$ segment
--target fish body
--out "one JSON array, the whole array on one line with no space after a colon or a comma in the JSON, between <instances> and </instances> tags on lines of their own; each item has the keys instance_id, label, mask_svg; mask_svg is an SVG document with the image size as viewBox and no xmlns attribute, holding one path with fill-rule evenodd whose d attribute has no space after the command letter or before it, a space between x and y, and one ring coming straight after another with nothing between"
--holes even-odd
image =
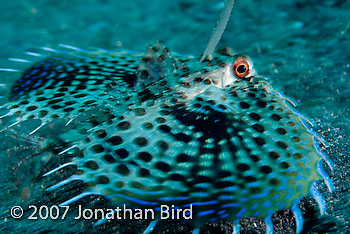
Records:
<instances>
[{"instance_id":1,"label":"fish body","mask_svg":"<svg viewBox=\"0 0 350 234\"><path fill-rule=\"evenodd\" d=\"M68 178L58 182L47 189L53 191L75 180L83 181L87 186L84 192L62 203L67 205L89 194L103 195L117 205L128 204L128 207L144 209L158 209L162 204L177 209L193 208L193 218L187 221L197 230L202 224L221 220L238 222L241 218L256 217L267 220L267 232L271 231L269 220L272 214L283 209L292 209L297 218L297 232L301 231L302 218L297 203L302 198L311 194L322 206L323 201L314 184L321 176L330 184L327 175L320 170L325 155L319 150L317 139L306 118L297 112L288 98L273 88L267 80L256 76L253 66L247 57L233 54L228 48L216 52L211 60L200 61L199 57L182 56L172 53L158 41L154 46L149 46L145 53L99 51L95 52L77 49L69 50L49 50L50 54L24 71L11 89L8 103L3 106L9 111L1 117L18 116L16 124L28 119L39 119L42 123L34 132L42 126L59 119L66 119L68 125L74 122L79 138L64 140L64 134L58 136L70 145L55 157L60 157L74 148L80 152L64 164L58 166L44 175L51 176L64 167L75 166L77 171Z\"/></svg>"}]
</instances>

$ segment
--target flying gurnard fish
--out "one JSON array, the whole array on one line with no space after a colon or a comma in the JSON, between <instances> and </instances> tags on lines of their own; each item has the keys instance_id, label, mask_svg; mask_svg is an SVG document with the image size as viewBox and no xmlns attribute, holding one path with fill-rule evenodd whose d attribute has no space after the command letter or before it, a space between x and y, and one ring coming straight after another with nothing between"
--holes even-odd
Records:
<instances>
[{"instance_id":1,"label":"flying gurnard fish","mask_svg":"<svg viewBox=\"0 0 350 234\"><path fill-rule=\"evenodd\" d=\"M266 78L257 76L251 61L247 56L234 54L228 47L213 52L225 28L233 6L233 1L227 1L223 12L205 52L201 58L171 53L165 46L158 42L144 53L125 51L114 52L102 50L92 51L64 45L64 50L41 48L50 55L34 52L26 52L35 59L11 59L15 61L31 64L11 88L7 103L2 106L8 110L1 118L15 117L15 121L3 130L8 129L28 119L38 119L42 122L31 134L37 131L43 126L58 119L69 118L68 125L75 121L75 139L65 140L66 148L54 157L60 157L74 149L79 152L66 162L47 172L44 176L51 176L62 169L74 166L76 170L73 175L47 188L50 192L75 180L83 181L87 186L84 192L60 204L65 206L91 194L102 195L116 204L128 204L129 208L154 209L162 205L174 206L176 210L193 206L193 218L187 221L194 227L193 233L198 233L202 224L221 220L234 222L235 233L239 233L239 220L248 217L257 217L265 220L267 233L273 233L272 214L283 209L291 209L295 216L297 233L302 232L303 218L297 202L302 198L311 195L318 203L322 214L326 211L325 202L315 183L322 176L331 191L334 186L322 166L324 160L332 168L332 163L320 149L318 139L306 118L295 110L291 101L271 86ZM143 232L150 233L160 218L156 217ZM19 72L15 69L4 68L0 71ZM81 115L86 117L76 121ZM107 220L99 220L97 225Z\"/></svg>"}]
</instances>

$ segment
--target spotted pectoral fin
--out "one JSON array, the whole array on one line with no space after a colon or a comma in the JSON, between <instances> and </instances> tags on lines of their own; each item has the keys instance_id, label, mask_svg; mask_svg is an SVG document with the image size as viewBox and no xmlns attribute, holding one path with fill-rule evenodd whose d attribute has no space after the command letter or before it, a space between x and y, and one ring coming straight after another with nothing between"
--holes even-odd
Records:
<instances>
[{"instance_id":1,"label":"spotted pectoral fin","mask_svg":"<svg viewBox=\"0 0 350 234\"><path fill-rule=\"evenodd\" d=\"M195 213L193 222L199 224L220 218L234 220L252 216L267 217L277 211L294 205L297 200L309 194L310 182L318 178L317 173L308 169L317 163L319 156L313 145L313 136L305 127L297 114L283 102L283 98L269 91L265 86L258 83L247 83L244 87L233 86L222 89L214 86L192 98L186 98L174 95L161 97L153 101L146 101L118 118L98 125L87 138L76 145L84 155L72 159L71 163L77 166L78 170L76 174L52 187L54 189L75 180L81 180L88 185L87 193L100 194L119 204L127 203L134 208L153 208L163 204L173 204L183 209L193 203Z\"/></svg>"},{"instance_id":2,"label":"spotted pectoral fin","mask_svg":"<svg viewBox=\"0 0 350 234\"><path fill-rule=\"evenodd\" d=\"M62 51L46 48L43 49L50 54L45 56L41 54L32 52L29 54L40 60L26 69L21 76L12 87L8 96L9 102L3 105L8 111L2 117L15 115L20 116L20 121L32 118L41 120L45 123L49 122L56 118L68 117L69 121L96 107L103 106L117 111L117 105L127 107L127 101L130 97L130 90L136 80L136 71L138 60L138 55L123 53L91 52L92 51L78 51L73 47L73 52L69 51ZM109 104L112 100L114 106Z\"/></svg>"},{"instance_id":3,"label":"spotted pectoral fin","mask_svg":"<svg viewBox=\"0 0 350 234\"><path fill-rule=\"evenodd\" d=\"M26 55L33 57L29 60L16 58L11 58L8 60L21 64L25 63L26 67L21 67L24 71L12 87L9 99L14 101L17 97L29 94L31 91L55 87L64 87L68 86L79 87L79 90L88 90L87 85L94 85L107 84L112 86L118 82L122 81L132 86L136 79L135 74L138 62L138 55L134 54L122 52L111 53L102 51L91 51L79 49L75 47L66 45L61 45L65 50L59 50L45 47L41 47L37 52L27 52Z\"/></svg>"}]
</instances>

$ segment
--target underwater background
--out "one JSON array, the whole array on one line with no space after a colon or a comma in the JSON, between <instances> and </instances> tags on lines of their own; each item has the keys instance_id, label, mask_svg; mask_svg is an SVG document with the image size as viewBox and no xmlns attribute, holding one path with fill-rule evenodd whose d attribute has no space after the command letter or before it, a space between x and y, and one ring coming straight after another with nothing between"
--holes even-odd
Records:
<instances>
[{"instance_id":1,"label":"underwater background","mask_svg":"<svg viewBox=\"0 0 350 234\"><path fill-rule=\"evenodd\" d=\"M349 143L350 125L350 0L301 0L281 1L237 0L229 23L219 45L231 47L235 52L247 54L253 61L258 74L269 78L272 85L294 100L298 105L297 110L309 117L315 124L314 128L329 144L326 152L336 165L335 169L331 176L337 191L330 195L325 188L323 194L327 201L329 218L337 226L329 231L335 233L350 233L350 148ZM8 57L19 57L23 51L40 46L54 47L61 43L84 48L101 48L112 50L122 47L133 51L144 51L146 46L160 40L173 51L183 54L200 55L204 50L223 6L222 1L216 0L176 0L172 1L156 0L135 0L131 1L115 0L19 0L7 1L1 0L0 17L0 67L9 67ZM74 219L60 220L21 220L5 219L11 206L34 201L21 201L21 195L14 196L15 192L13 170L4 163L0 168L0 232L83 232L91 229L83 222L74 222ZM7 162L9 156L6 150L6 142L1 142L0 162ZM163 231L190 232L175 224L170 224L162 229ZM130 232L127 222L111 229L115 232ZM249 226L242 230L249 233L263 231L264 227L260 226ZM282 233L289 233L292 229L283 223L276 228ZM0 73L0 83L11 84L14 80ZM219 225L215 230L230 234L230 229ZM40 185L33 185L33 190L40 189ZM147 224L140 224L141 231ZM316 231L323 232L320 226Z\"/></svg>"}]
</instances>

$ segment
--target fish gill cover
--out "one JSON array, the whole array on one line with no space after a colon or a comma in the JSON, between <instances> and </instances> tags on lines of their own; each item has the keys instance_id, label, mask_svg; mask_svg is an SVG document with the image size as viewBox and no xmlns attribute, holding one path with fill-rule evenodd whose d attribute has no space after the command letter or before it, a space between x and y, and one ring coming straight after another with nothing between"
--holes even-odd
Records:
<instances>
[{"instance_id":1,"label":"fish gill cover","mask_svg":"<svg viewBox=\"0 0 350 234\"><path fill-rule=\"evenodd\" d=\"M349 31L349 6L347 2L333 1L317 5L301 1L275 4L250 1L237 1L234 10L233 24L229 26L221 43L232 46L235 50L254 56L255 67L250 59L227 48L219 49L207 58L199 56L206 44L209 18L214 21L223 6L223 18L227 18L231 1L227 1L228 5L189 1L155 4L145 16L142 0L130 5L118 1L114 3L89 1L82 15L94 12L97 4L100 11L107 11L107 6L113 6L121 12L114 19L129 30L135 28L137 33L120 31L118 36L110 34L110 38L103 34L113 31L112 26L91 26L97 39L96 46L103 45L112 50L90 49L92 41L83 49L56 42L61 46L45 46L29 50L22 56L11 56L8 67L1 69L2 80L12 79L2 86L3 98L1 137L4 167L1 171L2 193L1 216L1 231L60 232L93 232L102 231L126 233L131 232L180 233L201 232L241 233L345 232L349 226L348 209L347 154L346 119L347 87L339 88L348 81L349 55L340 52L348 47ZM170 43L170 48L157 41L143 52L134 52L126 49L141 48L136 35L143 35L142 23L148 23L149 32L158 29L158 38ZM18 3L5 3L9 8L18 7L34 17L56 8L44 3ZM77 218L81 209L97 210L101 213L109 212L110 217ZM119 216L119 210L107 211L117 207L134 209L134 220ZM332 13L340 17L338 24L316 24ZM279 87L301 104L296 111L293 101L274 87ZM123 12L131 13L134 8L137 20L134 26ZM194 18L172 21L172 17L185 16L196 11ZM154 210L154 219L145 219L141 211ZM199 32L207 27L207 32L198 36L191 34L191 26ZM117 45L130 43L129 47L113 48L113 37L117 38ZM59 9L73 9L65 2L54 5ZM162 213L162 205L169 207L169 213ZM276 28L276 18L281 19L283 24ZM75 20L65 16L62 21L68 22ZM76 45L87 43L83 37ZM209 42L209 49L215 47L215 42ZM306 118L299 110L315 119ZM64 41L74 42L78 36ZM69 207L63 220L65 206ZM202 42L201 51L195 48ZM312 14L314 7L319 14ZM219 23L217 28L223 30Z\"/></svg>"}]
</instances>

